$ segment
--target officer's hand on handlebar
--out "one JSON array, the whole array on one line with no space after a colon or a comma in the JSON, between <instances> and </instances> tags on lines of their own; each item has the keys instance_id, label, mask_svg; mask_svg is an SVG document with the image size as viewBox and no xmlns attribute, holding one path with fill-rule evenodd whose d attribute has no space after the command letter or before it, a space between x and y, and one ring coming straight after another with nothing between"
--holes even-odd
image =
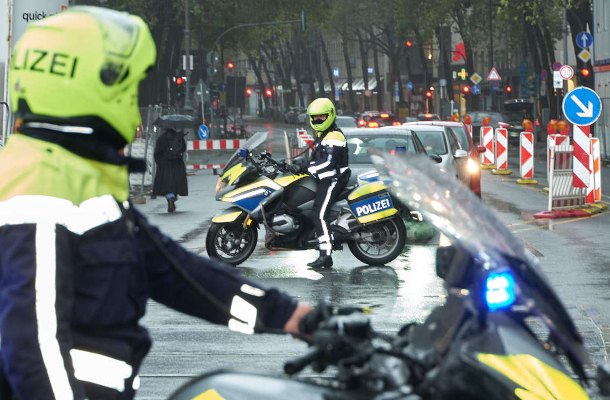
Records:
<instances>
[{"instance_id":1,"label":"officer's hand on handlebar","mask_svg":"<svg viewBox=\"0 0 610 400\"><path fill-rule=\"evenodd\" d=\"M299 165L287 165L289 172L295 175L301 174L305 172L303 167Z\"/></svg>"},{"instance_id":2,"label":"officer's hand on handlebar","mask_svg":"<svg viewBox=\"0 0 610 400\"><path fill-rule=\"evenodd\" d=\"M327 303L321 302L310 312L302 317L299 322L299 332L304 335L310 335L319 328L320 323L327 321L333 316L340 315L349 315L355 312L363 312L363 308L351 307L344 307L340 308L334 307Z\"/></svg>"}]
</instances>

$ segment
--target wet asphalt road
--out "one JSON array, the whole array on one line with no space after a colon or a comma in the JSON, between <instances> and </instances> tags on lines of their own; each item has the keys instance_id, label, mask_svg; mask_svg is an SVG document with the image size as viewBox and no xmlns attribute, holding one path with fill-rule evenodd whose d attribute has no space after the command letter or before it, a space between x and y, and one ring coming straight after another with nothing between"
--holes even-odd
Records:
<instances>
[{"instance_id":1,"label":"wet asphalt road","mask_svg":"<svg viewBox=\"0 0 610 400\"><path fill-rule=\"evenodd\" d=\"M543 185L527 187L516 184L518 171L511 176L496 176L487 171L483 172L483 202L492 207L502 220L531 253L538 257L542 268L570 312L594 360L600 361L609 349L605 343L610 343L610 258L608 221L610 212L606 211L589 218L557 220L534 220L533 214L546 208L547 195L542 191ZM334 268L327 270L310 270L305 264L316 257L316 252L274 252L265 250L260 233L258 247L248 261L238 269L245 275L265 285L279 287L300 300L315 303L324 299L336 304L373 307L372 319L375 329L386 332L394 332L404 323L415 320L422 321L433 308L444 301L442 283L435 275L434 260L439 235L417 243L411 242L399 258L385 267L365 267L352 256L346 246L344 251L334 253ZM189 378L217 369L236 369L281 374L283 362L305 351L306 345L289 337L268 335L246 336L175 312L151 301L143 323L153 335L154 345L141 370L141 387L137 399L164 399ZM212 176L210 171L199 171L189 178L190 196L178 202L178 214L167 215L163 199L149 201L141 208L151 220L192 251L205 254L204 242L210 218L225 205L213 201L213 188L217 178ZM283 148L282 128L271 127L273 150L276 154ZM311 370L304 370L305 375L312 374ZM204 155L213 158L219 155Z\"/></svg>"}]
</instances>

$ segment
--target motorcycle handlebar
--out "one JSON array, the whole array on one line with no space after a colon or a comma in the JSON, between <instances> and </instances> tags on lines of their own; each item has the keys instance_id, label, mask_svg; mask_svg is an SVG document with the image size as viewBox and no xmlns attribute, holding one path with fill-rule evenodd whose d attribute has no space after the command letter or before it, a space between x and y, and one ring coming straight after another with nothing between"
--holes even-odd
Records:
<instances>
[{"instance_id":1,"label":"motorcycle handlebar","mask_svg":"<svg viewBox=\"0 0 610 400\"><path fill-rule=\"evenodd\" d=\"M303 355L288 361L284 365L284 370L286 374L291 375L295 374L299 372L307 366L317 360L323 358L323 350L316 346L312 346L307 353Z\"/></svg>"}]
</instances>

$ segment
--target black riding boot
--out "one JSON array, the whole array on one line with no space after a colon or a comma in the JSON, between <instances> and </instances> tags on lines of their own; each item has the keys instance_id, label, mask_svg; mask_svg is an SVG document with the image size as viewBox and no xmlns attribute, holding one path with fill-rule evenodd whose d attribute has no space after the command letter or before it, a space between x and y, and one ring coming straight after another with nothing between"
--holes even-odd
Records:
<instances>
[{"instance_id":1,"label":"black riding boot","mask_svg":"<svg viewBox=\"0 0 610 400\"><path fill-rule=\"evenodd\" d=\"M326 252L320 252L320 254L318 258L314 261L307 264L309 266L314 268L318 268L331 267L333 264L332 258L331 256L326 254Z\"/></svg>"}]
</instances>

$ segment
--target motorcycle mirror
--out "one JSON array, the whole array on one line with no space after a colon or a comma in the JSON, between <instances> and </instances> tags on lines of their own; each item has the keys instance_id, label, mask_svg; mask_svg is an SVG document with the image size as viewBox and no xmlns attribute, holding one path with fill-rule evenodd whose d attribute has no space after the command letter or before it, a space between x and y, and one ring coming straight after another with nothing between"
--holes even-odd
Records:
<instances>
[{"instance_id":1,"label":"motorcycle mirror","mask_svg":"<svg viewBox=\"0 0 610 400\"><path fill-rule=\"evenodd\" d=\"M597 372L597 383L600 393L604 396L610 396L610 361L604 361L598 365Z\"/></svg>"},{"instance_id":2,"label":"motorcycle mirror","mask_svg":"<svg viewBox=\"0 0 610 400\"><path fill-rule=\"evenodd\" d=\"M442 158L439 155L435 154L429 154L430 159L431 159L436 163L440 163L442 162Z\"/></svg>"},{"instance_id":3,"label":"motorcycle mirror","mask_svg":"<svg viewBox=\"0 0 610 400\"><path fill-rule=\"evenodd\" d=\"M247 157L247 150L245 149L240 149L240 156L243 157Z\"/></svg>"}]
</instances>

